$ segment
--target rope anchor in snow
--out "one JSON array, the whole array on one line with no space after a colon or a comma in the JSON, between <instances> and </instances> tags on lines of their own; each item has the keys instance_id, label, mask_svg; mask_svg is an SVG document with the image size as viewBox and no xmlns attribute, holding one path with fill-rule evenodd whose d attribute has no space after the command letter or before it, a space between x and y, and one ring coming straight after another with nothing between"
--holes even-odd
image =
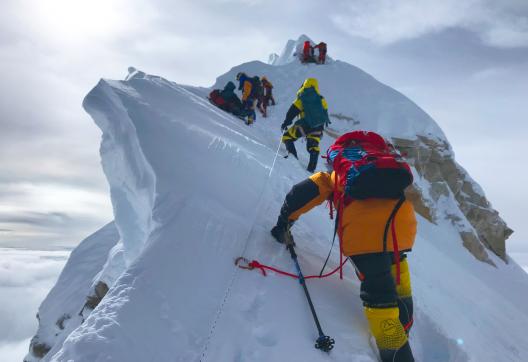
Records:
<instances>
[{"instance_id":1,"label":"rope anchor in snow","mask_svg":"<svg viewBox=\"0 0 528 362\"><path fill-rule=\"evenodd\" d=\"M268 276L264 268L257 262L255 260L250 262L247 258L241 256L235 259L235 265L241 269L252 270L256 268L258 268L264 276Z\"/></svg>"}]
</instances>

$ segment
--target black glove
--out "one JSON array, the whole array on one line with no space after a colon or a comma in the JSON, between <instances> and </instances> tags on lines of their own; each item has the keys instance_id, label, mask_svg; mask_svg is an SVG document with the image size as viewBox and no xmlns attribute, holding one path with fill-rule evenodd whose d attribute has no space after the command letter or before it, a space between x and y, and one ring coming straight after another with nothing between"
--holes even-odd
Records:
<instances>
[{"instance_id":1,"label":"black glove","mask_svg":"<svg viewBox=\"0 0 528 362\"><path fill-rule=\"evenodd\" d=\"M281 128L282 131L286 131L288 127L287 121L286 120L282 123Z\"/></svg>"}]
</instances>

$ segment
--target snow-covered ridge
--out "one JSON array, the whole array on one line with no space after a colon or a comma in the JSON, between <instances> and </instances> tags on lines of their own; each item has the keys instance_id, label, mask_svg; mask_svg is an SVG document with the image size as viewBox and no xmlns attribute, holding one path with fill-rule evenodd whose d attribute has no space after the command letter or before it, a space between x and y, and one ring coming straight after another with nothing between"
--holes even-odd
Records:
<instances>
[{"instance_id":1,"label":"snow-covered ridge","mask_svg":"<svg viewBox=\"0 0 528 362\"><path fill-rule=\"evenodd\" d=\"M101 151L104 170L110 183L116 223L105 230L113 237L94 236L103 249L89 271L73 268L94 256L91 243L83 242L63 273L65 277L82 277L87 289L60 281L41 308L41 326L35 340L47 344L49 352L40 357L46 361L200 361L282 361L286 355L292 361L349 361L351 356L360 361L376 360L368 344L367 328L359 298L359 284L349 269L344 282L334 279L311 281L309 286L326 332L336 339L336 348L329 356L313 349L315 329L297 282L271 274L266 279L257 273L233 268L233 259L241 255L291 271L293 266L285 250L268 236L286 192L291 186L308 176L304 168L307 162L302 141L297 142L301 162L275 157L280 138L280 123L299 85L308 76L316 77L329 104L333 123L321 146L323 150L333 141L330 135L353 129L372 129L389 137L408 155L416 172L415 203L435 224L420 217L417 244L410 258L416 300L416 323L410 340L418 360L447 361L528 360L528 351L522 333L528 320L528 312L521 306L528 295L528 278L514 262L507 265L484 249L481 259L496 264L496 268L476 260L463 246L462 232L472 232L478 246L480 226L472 223L464 207L486 201L466 173L454 163L453 152L440 128L427 114L407 98L353 66L337 60L323 66L288 63L276 66L253 61L236 67L218 78L214 86L219 89L239 71L266 76L274 83L277 102L268 119L259 118L251 128L211 105L205 98L207 90L180 85L133 69L125 81L102 80L86 97L84 105L103 132ZM333 226L322 206L304 217L294 227L300 261L306 274L317 273L328 252ZM110 288L92 312L70 319L65 329L54 327L64 313L76 313L101 281ZM76 292L75 300L55 304L64 292ZM32 352L27 360L40 359ZM330 265L338 263L334 252Z\"/></svg>"}]
</instances>

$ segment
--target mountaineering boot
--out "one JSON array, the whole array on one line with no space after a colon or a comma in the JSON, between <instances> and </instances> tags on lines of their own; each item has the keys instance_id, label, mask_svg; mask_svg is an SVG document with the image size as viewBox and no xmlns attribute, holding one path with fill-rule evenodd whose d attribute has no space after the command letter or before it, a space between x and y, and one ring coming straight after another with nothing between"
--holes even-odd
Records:
<instances>
[{"instance_id":1,"label":"mountaineering boot","mask_svg":"<svg viewBox=\"0 0 528 362\"><path fill-rule=\"evenodd\" d=\"M307 169L310 173L312 173L314 172L317 165L319 152L310 152L310 158L309 163Z\"/></svg>"},{"instance_id":2,"label":"mountaineering boot","mask_svg":"<svg viewBox=\"0 0 528 362\"><path fill-rule=\"evenodd\" d=\"M279 243L287 245L291 242L294 246L295 245L292 234L289 229L293 224L293 222L285 222L279 217L276 225L271 229L271 233L275 240Z\"/></svg>"},{"instance_id":3,"label":"mountaineering boot","mask_svg":"<svg viewBox=\"0 0 528 362\"><path fill-rule=\"evenodd\" d=\"M380 350L380 357L382 362L414 362L414 358L411 351L410 346L408 340L400 349L396 350Z\"/></svg>"},{"instance_id":4,"label":"mountaineering boot","mask_svg":"<svg viewBox=\"0 0 528 362\"><path fill-rule=\"evenodd\" d=\"M382 362L414 362L414 360L404 328L399 319L399 310L397 306L384 308L380 307L366 307L364 309L369 325L372 334L376 341L380 356Z\"/></svg>"},{"instance_id":5,"label":"mountaineering boot","mask_svg":"<svg viewBox=\"0 0 528 362\"><path fill-rule=\"evenodd\" d=\"M298 159L297 152L293 141L291 140L285 140L284 143L288 152L289 153L293 155L296 159Z\"/></svg>"},{"instance_id":6,"label":"mountaineering boot","mask_svg":"<svg viewBox=\"0 0 528 362\"><path fill-rule=\"evenodd\" d=\"M278 226L274 226L271 230L271 233L275 240L279 243L286 245L293 244L295 247L295 241L294 243L293 237L290 231L289 230L285 230Z\"/></svg>"},{"instance_id":7,"label":"mountaineering boot","mask_svg":"<svg viewBox=\"0 0 528 362\"><path fill-rule=\"evenodd\" d=\"M247 118L246 124L249 125L253 124L254 120L253 116L251 115L250 114Z\"/></svg>"}]
</instances>

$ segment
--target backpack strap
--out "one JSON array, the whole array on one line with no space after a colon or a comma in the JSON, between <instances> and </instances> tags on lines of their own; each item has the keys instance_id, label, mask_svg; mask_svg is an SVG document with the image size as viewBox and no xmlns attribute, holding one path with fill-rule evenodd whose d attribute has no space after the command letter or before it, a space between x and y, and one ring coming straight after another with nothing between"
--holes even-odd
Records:
<instances>
[{"instance_id":1,"label":"backpack strap","mask_svg":"<svg viewBox=\"0 0 528 362\"><path fill-rule=\"evenodd\" d=\"M331 247L327 256L327 257L319 274L319 276L322 276L325 268L327 264L335 243L336 235L337 235L338 223L339 216L337 214L335 220L334 224L335 224L332 242ZM331 213L330 218L333 219L332 207L333 203L330 199L329 202Z\"/></svg>"},{"instance_id":2,"label":"backpack strap","mask_svg":"<svg viewBox=\"0 0 528 362\"><path fill-rule=\"evenodd\" d=\"M383 236L383 252L387 252L387 236L389 228L393 219L400 208L406 199L405 200L405 196L402 196L395 205L386 223Z\"/></svg>"},{"instance_id":3,"label":"backpack strap","mask_svg":"<svg viewBox=\"0 0 528 362\"><path fill-rule=\"evenodd\" d=\"M400 281L400 258L398 245L396 232L395 227L395 217L398 211L406 199L403 194L395 205L389 217L385 226L383 237L383 252L386 253L387 251L387 238L389 227L391 228L391 233L393 241L393 251L394 259L396 266L396 284L399 285Z\"/></svg>"}]
</instances>

